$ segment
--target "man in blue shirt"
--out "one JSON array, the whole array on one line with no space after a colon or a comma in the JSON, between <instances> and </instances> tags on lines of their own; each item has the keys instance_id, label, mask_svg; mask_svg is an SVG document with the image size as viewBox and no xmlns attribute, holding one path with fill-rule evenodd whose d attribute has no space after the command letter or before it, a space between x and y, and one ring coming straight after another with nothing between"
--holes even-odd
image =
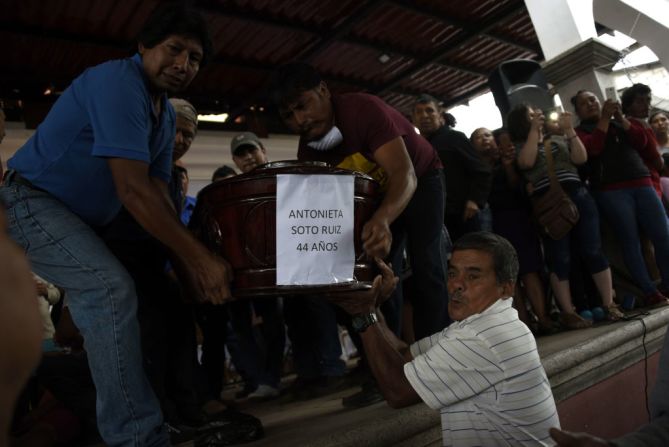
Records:
<instances>
[{"instance_id":1,"label":"man in blue shirt","mask_svg":"<svg viewBox=\"0 0 669 447\"><path fill-rule=\"evenodd\" d=\"M175 180L181 183L181 192L180 196L181 200L179 207L180 218L183 224L187 226L196 205L196 198L192 196L187 195L189 180L188 172L186 168L179 165L175 165L173 171L173 176L176 176Z\"/></svg>"},{"instance_id":2,"label":"man in blue shirt","mask_svg":"<svg viewBox=\"0 0 669 447\"><path fill-rule=\"evenodd\" d=\"M189 233L181 223L169 199L167 184L169 180L175 132L175 114L165 95L185 89L211 54L211 44L204 18L188 6L173 3L159 5L138 36L138 54L128 59L110 61L88 69L74 81L58 100L35 133L8 163L8 171L0 191L0 200L6 202L10 236L24 248L35 272L64 289L72 316L82 334L97 392L97 414L99 430L106 444L112 446L160 446L169 444L158 403L143 372L136 311L137 304L134 283L97 234L124 206L144 229L169 249L182 284L199 300L222 303L229 299L230 270L226 262L212 254Z\"/></svg>"}]
</instances>

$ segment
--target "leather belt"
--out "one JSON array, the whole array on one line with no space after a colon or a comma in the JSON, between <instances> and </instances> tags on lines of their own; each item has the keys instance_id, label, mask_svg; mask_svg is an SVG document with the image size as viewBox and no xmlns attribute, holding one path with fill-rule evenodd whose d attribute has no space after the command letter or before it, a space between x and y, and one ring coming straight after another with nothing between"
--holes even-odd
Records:
<instances>
[{"instance_id":1,"label":"leather belt","mask_svg":"<svg viewBox=\"0 0 669 447\"><path fill-rule=\"evenodd\" d=\"M4 177L5 184L7 181L18 184L39 191L46 191L35 186L28 180L21 176L17 171L13 170L8 170Z\"/></svg>"}]
</instances>

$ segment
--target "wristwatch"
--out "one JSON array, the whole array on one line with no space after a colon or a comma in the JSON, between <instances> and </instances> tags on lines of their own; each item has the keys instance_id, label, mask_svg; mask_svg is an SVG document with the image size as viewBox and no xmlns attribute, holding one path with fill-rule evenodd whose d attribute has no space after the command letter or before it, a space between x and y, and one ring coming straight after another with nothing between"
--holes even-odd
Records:
<instances>
[{"instance_id":1,"label":"wristwatch","mask_svg":"<svg viewBox=\"0 0 669 447\"><path fill-rule=\"evenodd\" d=\"M367 328L379 321L377 316L375 312L371 312L366 314L359 314L352 316L352 328L358 333L364 332Z\"/></svg>"}]
</instances>

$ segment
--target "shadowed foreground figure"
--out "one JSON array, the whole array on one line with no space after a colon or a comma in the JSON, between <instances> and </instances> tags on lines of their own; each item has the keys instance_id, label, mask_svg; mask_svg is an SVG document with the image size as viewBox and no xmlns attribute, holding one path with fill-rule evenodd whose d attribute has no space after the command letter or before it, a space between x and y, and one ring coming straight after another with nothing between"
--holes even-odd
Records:
<instances>
[{"instance_id":1,"label":"shadowed foreground figure","mask_svg":"<svg viewBox=\"0 0 669 447\"><path fill-rule=\"evenodd\" d=\"M7 437L15 402L33 369L37 364L41 354L42 324L35 296L35 284L27 260L20 249L7 235L7 225L4 210L0 204L0 258L3 262L3 266L0 270L0 447L5 447L9 444Z\"/></svg>"}]
</instances>

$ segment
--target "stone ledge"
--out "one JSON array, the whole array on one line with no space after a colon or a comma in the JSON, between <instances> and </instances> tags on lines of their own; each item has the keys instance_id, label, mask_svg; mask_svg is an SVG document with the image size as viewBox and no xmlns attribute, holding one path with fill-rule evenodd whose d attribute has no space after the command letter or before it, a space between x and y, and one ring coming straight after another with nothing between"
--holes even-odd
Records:
<instances>
[{"instance_id":1,"label":"stone ledge","mask_svg":"<svg viewBox=\"0 0 669 447\"><path fill-rule=\"evenodd\" d=\"M595 39L589 39L574 47L564 52L552 59L543 63L542 68L548 81L555 85L561 85L582 75L583 73L595 70L601 70L610 72L612 67L620 58L620 52Z\"/></svg>"},{"instance_id":2,"label":"stone ledge","mask_svg":"<svg viewBox=\"0 0 669 447\"><path fill-rule=\"evenodd\" d=\"M429 445L414 442L428 435L436 428L439 432L438 439L441 440L440 419L439 413L431 409L422 403L398 410L394 410L388 407L384 401L368 408L376 407L378 416L366 419L357 424L337 433L311 440L310 442L302 444L306 447L360 447L383 446L395 446L399 445L414 446Z\"/></svg>"},{"instance_id":3,"label":"stone ledge","mask_svg":"<svg viewBox=\"0 0 669 447\"><path fill-rule=\"evenodd\" d=\"M595 384L612 376L640 361L644 358L642 339L644 328L640 321L632 320L623 325L617 325L605 326L609 331L589 339L558 352L542 357L542 362L552 386L556 403L564 400ZM641 317L646 327L645 344L648 357L661 349L669 317L669 309L658 309L649 315Z\"/></svg>"}]
</instances>

